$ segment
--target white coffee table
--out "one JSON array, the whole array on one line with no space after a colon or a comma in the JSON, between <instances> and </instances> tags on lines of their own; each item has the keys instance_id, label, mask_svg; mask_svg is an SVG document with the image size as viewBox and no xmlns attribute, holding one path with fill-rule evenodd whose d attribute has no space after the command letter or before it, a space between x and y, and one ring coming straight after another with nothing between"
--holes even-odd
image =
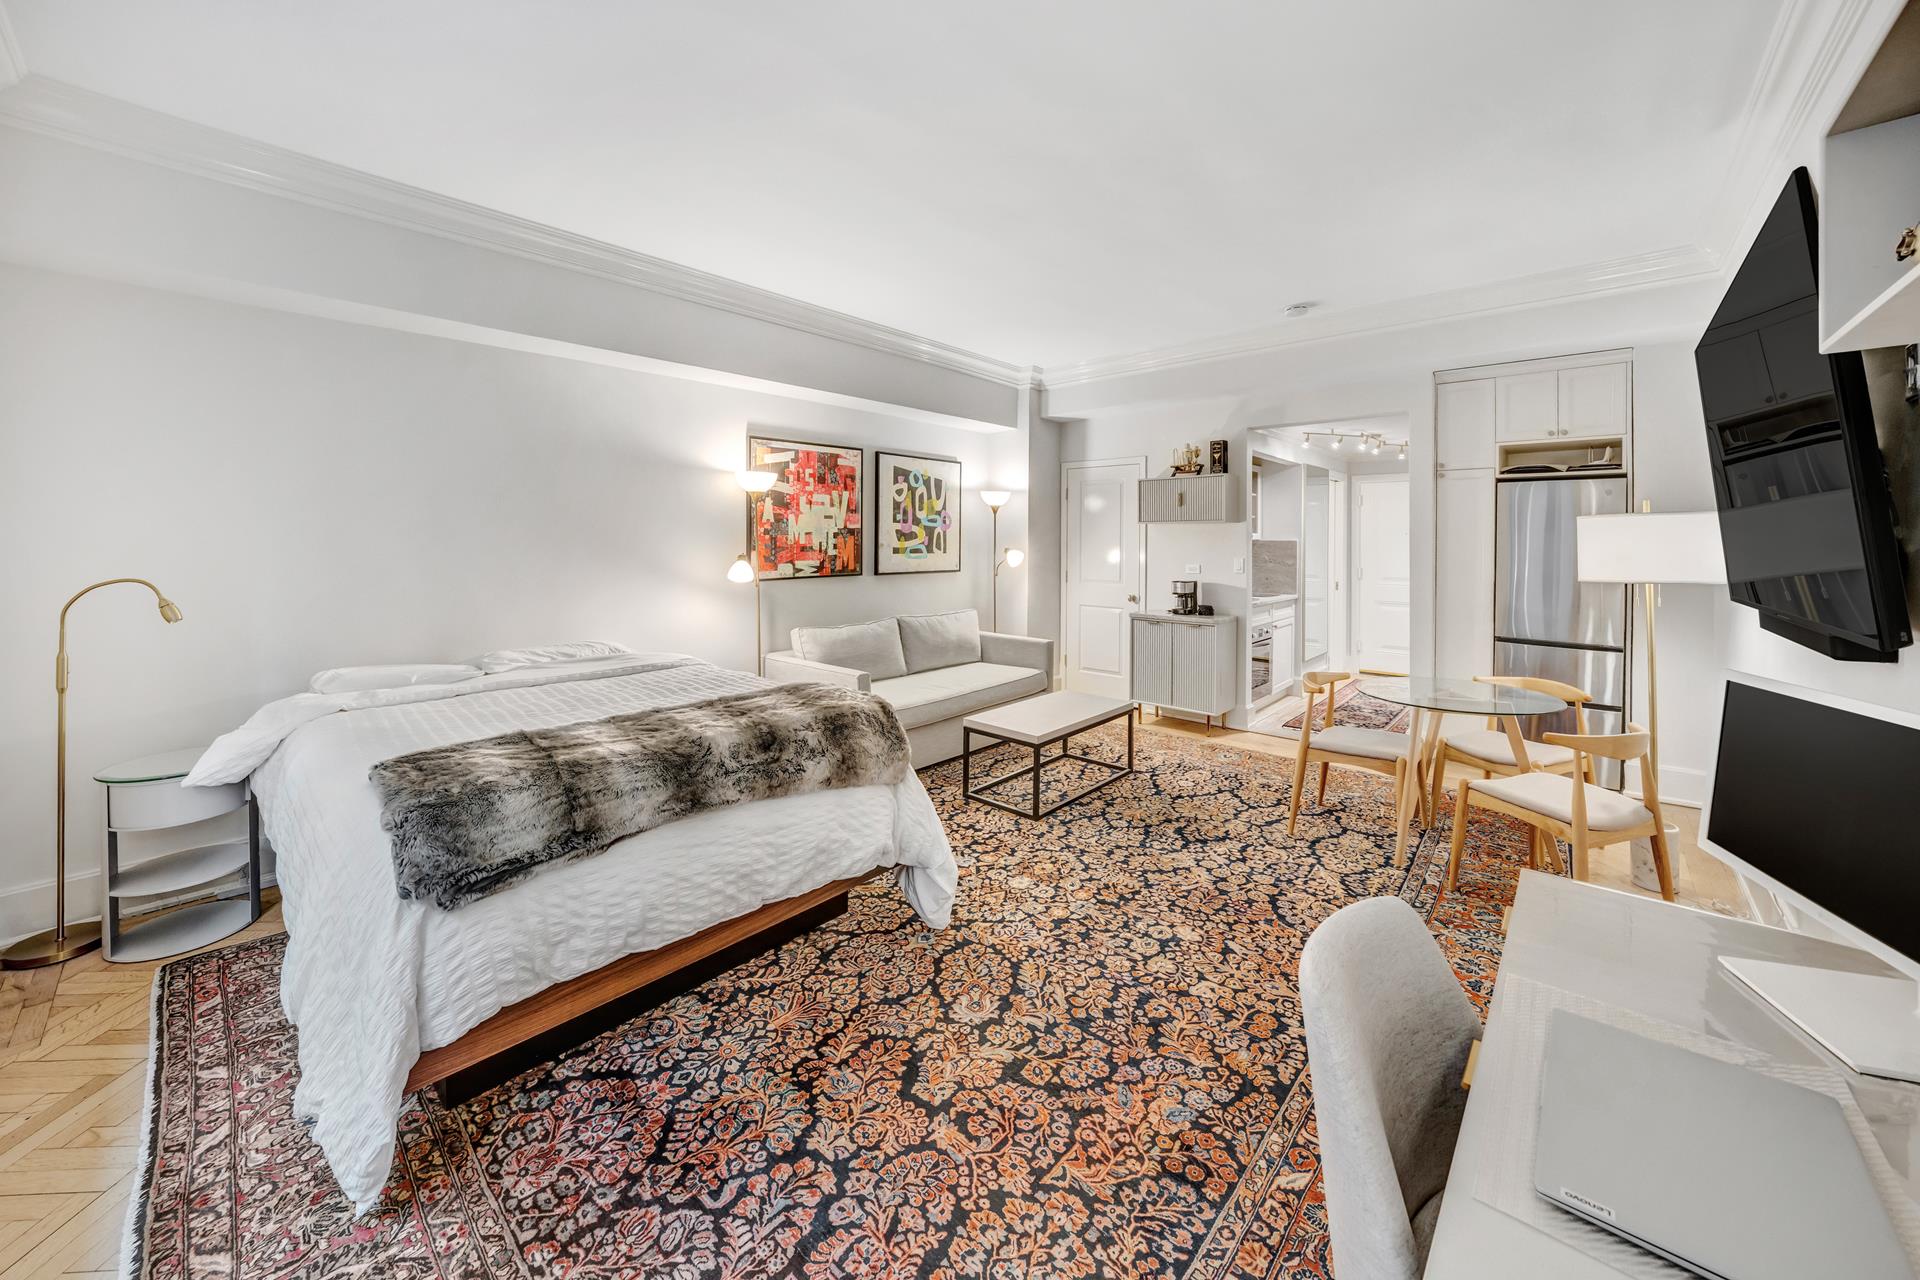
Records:
<instances>
[{"instance_id":1,"label":"white coffee table","mask_svg":"<svg viewBox=\"0 0 1920 1280\"><path fill-rule=\"evenodd\" d=\"M963 794L966 799L985 803L1036 820L1133 772L1133 702L1076 692L1063 691L1039 695L967 717L963 722ZM974 735L1031 749L1032 763L989 779L973 787L971 758L975 751L971 741ZM1102 780L1041 809L1041 774L1045 766L1070 759L1109 771ZM1127 749L1125 765L1079 754L1069 749L1069 738L1118 719L1127 723ZM984 793L1015 778L1031 775L1031 802L1026 809L1004 802ZM1046 757L1044 749L1058 743L1059 753Z\"/></svg>"}]
</instances>

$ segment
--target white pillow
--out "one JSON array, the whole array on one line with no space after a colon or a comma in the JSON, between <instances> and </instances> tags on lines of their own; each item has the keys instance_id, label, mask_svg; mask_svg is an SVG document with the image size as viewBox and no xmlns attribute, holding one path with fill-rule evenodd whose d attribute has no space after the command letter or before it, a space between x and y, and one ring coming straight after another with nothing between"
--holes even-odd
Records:
<instances>
[{"instance_id":1,"label":"white pillow","mask_svg":"<svg viewBox=\"0 0 1920 1280\"><path fill-rule=\"evenodd\" d=\"M914 673L981 661L982 652L977 610L966 608L928 615L901 615L897 620L906 664L909 672Z\"/></svg>"},{"instance_id":2,"label":"white pillow","mask_svg":"<svg viewBox=\"0 0 1920 1280\"><path fill-rule=\"evenodd\" d=\"M484 673L493 674L526 667L596 658L628 655L634 652L629 647L614 642L588 641L527 648L495 650L475 659L475 663Z\"/></svg>"},{"instance_id":3,"label":"white pillow","mask_svg":"<svg viewBox=\"0 0 1920 1280\"><path fill-rule=\"evenodd\" d=\"M866 672L875 680L896 678L908 674L898 624L893 617L872 622L831 627L794 627L790 633L793 647L803 659Z\"/></svg>"},{"instance_id":4,"label":"white pillow","mask_svg":"<svg viewBox=\"0 0 1920 1280\"><path fill-rule=\"evenodd\" d=\"M390 664L338 668L321 671L312 677L309 684L310 691L317 694L336 694L424 685L449 684L476 678L484 674L478 666L459 664Z\"/></svg>"}]
</instances>

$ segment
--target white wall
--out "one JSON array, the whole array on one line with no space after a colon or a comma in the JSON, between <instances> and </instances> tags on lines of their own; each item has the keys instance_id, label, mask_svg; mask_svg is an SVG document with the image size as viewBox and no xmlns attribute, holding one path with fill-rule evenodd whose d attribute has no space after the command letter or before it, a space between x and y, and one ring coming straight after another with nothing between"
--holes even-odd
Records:
<instances>
[{"instance_id":1,"label":"white wall","mask_svg":"<svg viewBox=\"0 0 1920 1280\"><path fill-rule=\"evenodd\" d=\"M113 587L82 600L72 615L70 844L78 917L95 912L102 820L94 768L151 751L206 742L328 665L462 658L501 646L593 637L691 653L743 669L753 665L753 590L723 577L745 540L745 501L733 479L750 426L816 440L959 456L965 469L963 573L910 577L861 577L766 585L768 648L782 648L787 627L970 604L987 612L988 521L973 492L988 483L993 436L662 376L0 264L0 544L8 548L0 649L0 937L46 927L51 911L55 613L68 594L97 579L128 574L152 577L186 612L181 625L163 627L145 591Z\"/></svg>"},{"instance_id":2,"label":"white wall","mask_svg":"<svg viewBox=\"0 0 1920 1280\"><path fill-rule=\"evenodd\" d=\"M1059 435L1063 460L1144 458L1148 477L1167 474L1173 450L1182 444L1228 438L1231 469L1244 485L1248 457L1246 431L1225 424L1234 406L1230 400L1211 403L1147 407L1104 415L1097 422L1067 421ZM1244 617L1248 598L1247 527L1244 521L1218 524L1155 524L1143 527L1144 555L1142 608L1162 610L1172 605L1171 582L1178 577L1199 580L1202 600L1220 611Z\"/></svg>"}]
</instances>

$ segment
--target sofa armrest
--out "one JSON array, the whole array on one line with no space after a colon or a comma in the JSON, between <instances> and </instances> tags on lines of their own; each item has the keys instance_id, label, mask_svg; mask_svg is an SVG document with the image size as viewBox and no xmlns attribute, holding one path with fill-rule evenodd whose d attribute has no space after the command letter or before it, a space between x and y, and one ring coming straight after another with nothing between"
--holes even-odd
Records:
<instances>
[{"instance_id":1,"label":"sofa armrest","mask_svg":"<svg viewBox=\"0 0 1920 1280\"><path fill-rule=\"evenodd\" d=\"M1029 668L1044 672L1051 683L1054 663L1054 642L1049 639L987 632L980 635L982 662Z\"/></svg>"},{"instance_id":2,"label":"sofa armrest","mask_svg":"<svg viewBox=\"0 0 1920 1280\"><path fill-rule=\"evenodd\" d=\"M766 654L765 659L765 677L778 683L823 683L841 686L864 692L871 692L871 677L867 672L808 660L790 650Z\"/></svg>"}]
</instances>

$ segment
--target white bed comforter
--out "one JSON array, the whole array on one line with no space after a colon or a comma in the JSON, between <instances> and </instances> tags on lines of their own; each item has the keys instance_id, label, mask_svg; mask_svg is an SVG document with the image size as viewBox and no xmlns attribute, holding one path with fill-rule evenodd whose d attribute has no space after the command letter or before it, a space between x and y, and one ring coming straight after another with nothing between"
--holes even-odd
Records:
<instances>
[{"instance_id":1,"label":"white bed comforter","mask_svg":"<svg viewBox=\"0 0 1920 1280\"><path fill-rule=\"evenodd\" d=\"M808 793L738 805L693 816L621 841L599 854L545 868L528 880L453 911L399 898L369 768L378 761L428 747L701 700L762 686L767 682L688 657L654 654L488 676L461 683L339 695L300 695L270 705L212 746L187 781L188 786L251 776L277 865L289 938L282 980L283 1007L300 1032L296 1110L311 1128L340 1186L361 1212L375 1205L390 1169L405 1078L421 1051L445 1045L505 1006L631 953L657 947L759 907L878 866L899 866L901 889L928 926L946 927L959 873L941 823L917 776L894 785Z\"/></svg>"}]
</instances>

